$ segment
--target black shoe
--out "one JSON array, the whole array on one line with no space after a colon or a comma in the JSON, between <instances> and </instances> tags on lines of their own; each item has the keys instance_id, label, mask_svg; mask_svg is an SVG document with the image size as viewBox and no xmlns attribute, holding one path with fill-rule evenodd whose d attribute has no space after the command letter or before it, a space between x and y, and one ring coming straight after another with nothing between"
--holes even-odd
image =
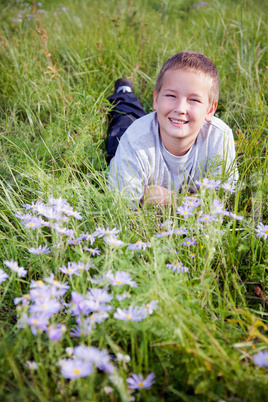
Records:
<instances>
[{"instance_id":1,"label":"black shoe","mask_svg":"<svg viewBox=\"0 0 268 402\"><path fill-rule=\"evenodd\" d=\"M133 84L131 80L129 79L122 78L115 81L115 93L124 92L132 92Z\"/></svg>"}]
</instances>

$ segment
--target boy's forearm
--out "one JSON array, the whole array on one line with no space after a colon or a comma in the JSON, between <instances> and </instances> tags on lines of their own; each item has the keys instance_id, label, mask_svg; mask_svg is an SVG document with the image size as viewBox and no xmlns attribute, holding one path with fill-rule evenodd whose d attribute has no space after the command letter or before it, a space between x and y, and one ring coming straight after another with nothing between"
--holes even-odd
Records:
<instances>
[{"instance_id":1,"label":"boy's forearm","mask_svg":"<svg viewBox=\"0 0 268 402\"><path fill-rule=\"evenodd\" d=\"M147 205L145 204L150 203L156 206L161 205L166 207L170 207L171 206L175 203L176 199L176 194L172 191L161 186L155 185L151 185L153 186L145 187L144 190L144 194L141 200L141 205Z\"/></svg>"}]
</instances>

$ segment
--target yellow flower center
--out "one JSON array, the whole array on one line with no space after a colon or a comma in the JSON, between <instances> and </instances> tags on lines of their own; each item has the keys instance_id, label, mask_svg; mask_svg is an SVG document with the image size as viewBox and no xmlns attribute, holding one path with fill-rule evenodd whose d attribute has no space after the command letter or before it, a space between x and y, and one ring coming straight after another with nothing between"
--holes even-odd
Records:
<instances>
[{"instance_id":1,"label":"yellow flower center","mask_svg":"<svg viewBox=\"0 0 268 402\"><path fill-rule=\"evenodd\" d=\"M188 242L186 242L187 245L191 245L190 244L189 240Z\"/></svg>"},{"instance_id":2,"label":"yellow flower center","mask_svg":"<svg viewBox=\"0 0 268 402\"><path fill-rule=\"evenodd\" d=\"M79 369L74 369L73 372L75 374L79 374L81 370Z\"/></svg>"},{"instance_id":3,"label":"yellow flower center","mask_svg":"<svg viewBox=\"0 0 268 402\"><path fill-rule=\"evenodd\" d=\"M186 216L187 212L188 211L183 211L183 215L184 213Z\"/></svg>"},{"instance_id":4,"label":"yellow flower center","mask_svg":"<svg viewBox=\"0 0 268 402\"><path fill-rule=\"evenodd\" d=\"M268 230L265 230L265 234L268 234Z\"/></svg>"},{"instance_id":5,"label":"yellow flower center","mask_svg":"<svg viewBox=\"0 0 268 402\"><path fill-rule=\"evenodd\" d=\"M126 318L129 319L132 317L129 315L127 315Z\"/></svg>"},{"instance_id":6,"label":"yellow flower center","mask_svg":"<svg viewBox=\"0 0 268 402\"><path fill-rule=\"evenodd\" d=\"M137 385L139 385L139 387L143 387L143 382L141 382Z\"/></svg>"},{"instance_id":7,"label":"yellow flower center","mask_svg":"<svg viewBox=\"0 0 268 402\"><path fill-rule=\"evenodd\" d=\"M118 280L118 281L115 282L118 284L120 284L122 282Z\"/></svg>"}]
</instances>

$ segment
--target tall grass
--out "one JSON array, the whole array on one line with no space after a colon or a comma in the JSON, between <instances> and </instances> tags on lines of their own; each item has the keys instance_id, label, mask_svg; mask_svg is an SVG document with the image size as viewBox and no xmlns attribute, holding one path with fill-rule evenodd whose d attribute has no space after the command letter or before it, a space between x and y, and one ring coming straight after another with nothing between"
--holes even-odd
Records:
<instances>
[{"instance_id":1,"label":"tall grass","mask_svg":"<svg viewBox=\"0 0 268 402\"><path fill-rule=\"evenodd\" d=\"M266 399L268 389L267 368L257 366L252 359L255 354L268 349L267 298L267 241L255 235L258 222L267 223L267 79L267 48L266 35L267 5L258 0L213 2L198 7L194 1L118 0L78 1L44 1L42 7L35 1L28 6L21 1L10 1L1 6L0 35L1 68L0 73L0 161L0 238L2 262L0 267L10 276L0 285L1 314L0 339L1 381L0 396L6 401L132 400L164 401L229 400L258 401ZM110 106L106 99L113 91L113 83L119 76L133 79L135 92L147 112L152 111L152 94L156 77L163 62L174 53L185 48L202 52L215 61L221 78L221 91L217 115L232 127L236 141L237 161L240 177L235 193L230 195L222 191L200 189L203 212L208 212L214 198L220 199L228 210L245 217L241 221L229 218L197 226L198 214L184 221L173 209L140 208L136 211L129 209L127 200L107 190L106 181L108 168L105 157L107 117ZM83 233L93 233L96 228L118 228L123 245L115 248L98 237L92 247L98 247L102 254L93 257L83 247L90 247L89 240L73 245L52 228L27 229L15 214L25 211L22 205L39 200L46 204L51 196L64 198L82 217L81 221L71 217L66 225L73 230L76 238ZM138 286L123 285L130 297L120 302L116 299L122 288L110 286L108 292L114 296L110 316L85 336L73 337L70 330L76 326L75 318L64 303L70 303L72 290L85 296L89 287L96 288L101 285L88 281L109 271L127 271ZM54 342L48 338L48 328L34 335L28 325L17 325L29 307L14 304L14 299L29 293L31 280L38 281L51 275L70 286L62 301L62 310L50 319L49 325L65 325L66 329L60 341ZM109 351L115 371L113 377L96 367L89 376L68 380L61 374L60 361L67 358L66 348L83 344ZM141 306L158 299L158 309L139 322L117 320L114 316L117 307ZM130 397L125 380L132 372L146 376L151 372L155 374L155 383L147 390L135 391ZM172 228L185 227L197 243L190 247L182 246L183 236L173 235L157 238L161 223L172 220ZM94 264L89 270L71 278L58 269L72 261ZM20 278L3 263L12 259L27 270L27 275ZM174 273L165 266L178 260L189 269L189 273ZM127 246L139 240L149 243L151 247L144 250L130 251ZM30 254L28 248L49 246L51 254L38 255ZM128 354L131 359L129 363L117 361L118 353ZM28 368L26 361L35 361L38 365L34 371ZM178 204L182 204L185 194L180 194Z\"/></svg>"}]
</instances>

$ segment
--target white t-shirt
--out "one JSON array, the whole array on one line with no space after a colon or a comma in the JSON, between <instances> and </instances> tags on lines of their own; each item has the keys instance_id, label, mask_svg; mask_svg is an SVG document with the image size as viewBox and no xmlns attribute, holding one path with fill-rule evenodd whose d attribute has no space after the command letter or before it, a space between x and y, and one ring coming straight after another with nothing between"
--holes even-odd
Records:
<instances>
[{"instance_id":1,"label":"white t-shirt","mask_svg":"<svg viewBox=\"0 0 268 402\"><path fill-rule=\"evenodd\" d=\"M191 191L196 191L195 180L213 173L213 177L222 179L231 182L238 179L238 175L234 160L236 155L232 130L219 118L214 117L208 122L204 122L194 143L187 153L182 156L175 156L168 151L163 144L159 134L159 126L156 111L149 114L134 121L121 138L115 156L111 161L108 182L110 188L115 188L125 193L133 199L139 202L143 195L144 187L154 184L176 191L181 191L185 186Z\"/></svg>"}]
</instances>

